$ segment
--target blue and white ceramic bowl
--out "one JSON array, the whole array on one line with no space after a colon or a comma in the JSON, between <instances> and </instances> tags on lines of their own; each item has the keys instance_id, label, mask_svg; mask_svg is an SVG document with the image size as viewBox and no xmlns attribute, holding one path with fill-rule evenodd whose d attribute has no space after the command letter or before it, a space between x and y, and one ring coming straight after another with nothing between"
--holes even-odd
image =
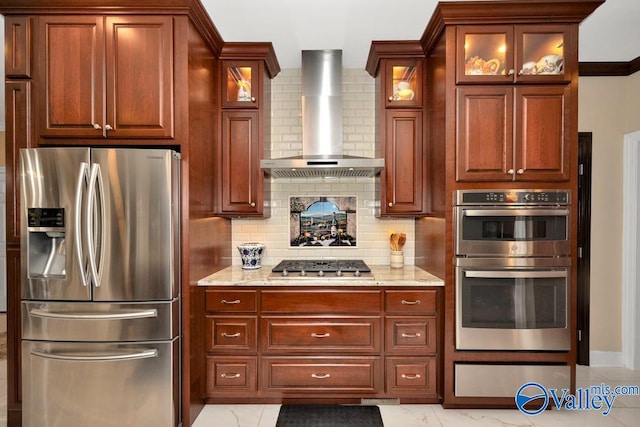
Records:
<instances>
[{"instance_id":1,"label":"blue and white ceramic bowl","mask_svg":"<svg viewBox=\"0 0 640 427\"><path fill-rule=\"evenodd\" d=\"M238 249L241 255L242 260L243 264L242 269L256 269L261 268L262 255L264 254L265 245L261 243L250 242L248 243L243 243L238 246Z\"/></svg>"}]
</instances>

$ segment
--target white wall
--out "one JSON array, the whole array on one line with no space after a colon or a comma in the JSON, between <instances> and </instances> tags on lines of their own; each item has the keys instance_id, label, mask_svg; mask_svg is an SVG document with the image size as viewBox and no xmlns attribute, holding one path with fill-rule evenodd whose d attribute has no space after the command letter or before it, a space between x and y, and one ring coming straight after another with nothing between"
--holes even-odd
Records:
<instances>
[{"instance_id":1,"label":"white wall","mask_svg":"<svg viewBox=\"0 0 640 427\"><path fill-rule=\"evenodd\" d=\"M283 259L335 257L362 259L370 265L389 264L389 248L388 237L391 232L406 232L408 240L405 249L405 264L414 264L414 219L378 219L374 217L375 200L374 196L375 184L373 178L342 178L336 179L308 178L298 179L273 179L271 196L272 216L268 219L232 219L233 265L241 265L239 253L235 248L239 243L260 241L266 244L266 251L262 262L266 265L273 265ZM358 199L358 225L357 248L289 248L289 195L356 195ZM343 72L344 155L374 157L375 119L375 88L374 79L363 70L346 68ZM300 155L302 151L302 142L300 69L285 69L272 81L272 111L271 154L272 158Z\"/></svg>"},{"instance_id":2,"label":"white wall","mask_svg":"<svg viewBox=\"0 0 640 427\"><path fill-rule=\"evenodd\" d=\"M628 77L581 77L579 81L579 131L593 133L593 163L591 221L591 295L590 344L592 352L619 353L622 349L621 313L622 253L622 215L623 151L624 135L640 129L640 72Z\"/></svg>"}]
</instances>

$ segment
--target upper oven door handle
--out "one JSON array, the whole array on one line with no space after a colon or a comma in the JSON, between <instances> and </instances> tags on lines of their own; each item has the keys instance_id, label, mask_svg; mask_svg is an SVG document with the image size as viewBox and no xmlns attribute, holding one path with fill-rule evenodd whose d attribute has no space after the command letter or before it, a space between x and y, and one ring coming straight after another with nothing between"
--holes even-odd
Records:
<instances>
[{"instance_id":1,"label":"upper oven door handle","mask_svg":"<svg viewBox=\"0 0 640 427\"><path fill-rule=\"evenodd\" d=\"M568 275L566 268L561 270L550 270L510 271L500 270L496 271L480 270L464 270L465 277L474 278L566 278Z\"/></svg>"},{"instance_id":2,"label":"upper oven door handle","mask_svg":"<svg viewBox=\"0 0 640 427\"><path fill-rule=\"evenodd\" d=\"M489 216L566 216L569 214L569 210L564 208L556 209L539 209L534 209L463 209L462 211L464 216L474 217Z\"/></svg>"}]
</instances>

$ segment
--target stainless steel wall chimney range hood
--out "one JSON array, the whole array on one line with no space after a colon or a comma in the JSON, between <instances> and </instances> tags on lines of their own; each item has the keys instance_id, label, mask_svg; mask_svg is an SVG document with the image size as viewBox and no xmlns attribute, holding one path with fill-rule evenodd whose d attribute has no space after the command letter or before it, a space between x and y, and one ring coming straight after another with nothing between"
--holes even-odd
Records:
<instances>
[{"instance_id":1,"label":"stainless steel wall chimney range hood","mask_svg":"<svg viewBox=\"0 0 640 427\"><path fill-rule=\"evenodd\" d=\"M379 173L384 166L384 159L349 156L343 155L343 108L342 85L342 50L303 50L302 55L302 84L303 146L302 156L261 160L261 168L274 177L317 177L336 176L369 177Z\"/></svg>"}]
</instances>

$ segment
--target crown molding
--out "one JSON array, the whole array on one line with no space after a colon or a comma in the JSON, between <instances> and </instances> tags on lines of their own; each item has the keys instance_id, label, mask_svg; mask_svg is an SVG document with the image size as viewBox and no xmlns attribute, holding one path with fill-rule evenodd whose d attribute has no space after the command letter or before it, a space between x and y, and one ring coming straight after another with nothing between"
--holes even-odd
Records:
<instances>
[{"instance_id":1,"label":"crown molding","mask_svg":"<svg viewBox=\"0 0 640 427\"><path fill-rule=\"evenodd\" d=\"M629 76L640 70L640 56L628 62L579 62L579 76L584 77L600 77L623 76Z\"/></svg>"}]
</instances>

